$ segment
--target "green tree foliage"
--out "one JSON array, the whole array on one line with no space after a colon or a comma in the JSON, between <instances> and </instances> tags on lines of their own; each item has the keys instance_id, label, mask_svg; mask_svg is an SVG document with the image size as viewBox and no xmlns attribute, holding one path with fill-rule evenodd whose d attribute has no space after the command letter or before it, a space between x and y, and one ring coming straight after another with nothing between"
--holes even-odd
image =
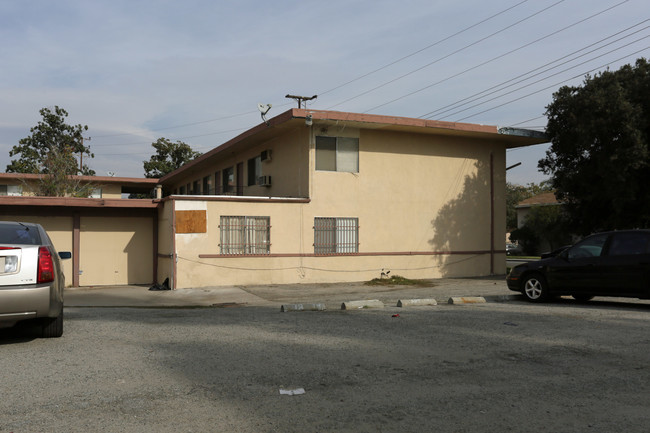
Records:
<instances>
[{"instance_id":1,"label":"green tree foliage","mask_svg":"<svg viewBox=\"0 0 650 433\"><path fill-rule=\"evenodd\" d=\"M568 221L566 213L561 205L547 205L545 206L535 206L531 208L526 217L524 225L511 233L510 239L519 243L527 254L533 254L540 253L539 248L544 241L549 244L551 251L563 245L571 243L571 237L568 226Z\"/></svg>"},{"instance_id":2,"label":"green tree foliage","mask_svg":"<svg viewBox=\"0 0 650 433\"><path fill-rule=\"evenodd\" d=\"M37 196L58 196L89 197L95 187L91 182L83 181L77 176L71 176L67 174L77 169L77 161L68 157L72 150L66 147L61 151L56 148L52 148L43 162L43 166L46 173L39 180L35 192Z\"/></svg>"},{"instance_id":3,"label":"green tree foliage","mask_svg":"<svg viewBox=\"0 0 650 433\"><path fill-rule=\"evenodd\" d=\"M179 168L186 163L201 155L201 153L193 151L189 145L180 141L174 143L165 138L160 138L151 145L156 149L156 153L147 161L143 161L145 174L146 178L160 178L169 173Z\"/></svg>"},{"instance_id":4,"label":"green tree foliage","mask_svg":"<svg viewBox=\"0 0 650 433\"><path fill-rule=\"evenodd\" d=\"M65 159L65 164L55 164L60 169L66 169L64 175L95 175L94 171L84 164L80 169L76 159L77 155L84 154L90 158L95 157L90 152L90 148L83 144L83 132L88 130L88 126L76 125L72 126L64 123L68 113L62 108L55 105L54 109L46 108L40 110L42 120L34 127L30 129L31 135L20 140L18 145L14 146L10 152L10 157L19 156L19 158L13 160L6 168L6 172L42 174L49 174L52 166L46 162L52 152L56 153L55 159ZM55 173L59 175L63 173Z\"/></svg>"},{"instance_id":5,"label":"green tree foliage","mask_svg":"<svg viewBox=\"0 0 650 433\"><path fill-rule=\"evenodd\" d=\"M650 151L649 147L650 129L650 64L644 59L639 59L634 66L627 65L614 72L606 71L593 77L587 76L581 87L564 86L553 95L553 101L547 108L548 122L546 132L551 138L552 144L544 159L539 161L539 168L546 174L552 175L552 183L559 200L565 203L574 230L580 234L613 229L650 227Z\"/></svg>"},{"instance_id":6,"label":"green tree foliage","mask_svg":"<svg viewBox=\"0 0 650 433\"><path fill-rule=\"evenodd\" d=\"M518 203L533 196L552 191L552 186L548 180L545 180L538 184L530 183L524 186L507 182L506 185L506 227L510 229L518 228L516 207Z\"/></svg>"}]
</instances>

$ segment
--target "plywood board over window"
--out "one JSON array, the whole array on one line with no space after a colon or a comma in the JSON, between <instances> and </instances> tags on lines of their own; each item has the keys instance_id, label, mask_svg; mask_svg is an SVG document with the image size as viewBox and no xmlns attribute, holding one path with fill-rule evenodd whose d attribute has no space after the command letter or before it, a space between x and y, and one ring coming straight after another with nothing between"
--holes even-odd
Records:
<instances>
[{"instance_id":1,"label":"plywood board over window","mask_svg":"<svg viewBox=\"0 0 650 433\"><path fill-rule=\"evenodd\" d=\"M176 224L176 233L207 233L207 221L206 210L191 210L179 211L181 210L175 212Z\"/></svg>"}]
</instances>

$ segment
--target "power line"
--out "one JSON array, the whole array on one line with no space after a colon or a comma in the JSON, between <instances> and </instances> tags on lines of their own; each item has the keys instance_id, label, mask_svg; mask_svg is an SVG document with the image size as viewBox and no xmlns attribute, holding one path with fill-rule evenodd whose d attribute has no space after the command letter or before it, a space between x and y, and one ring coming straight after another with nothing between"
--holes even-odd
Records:
<instances>
[{"instance_id":1,"label":"power line","mask_svg":"<svg viewBox=\"0 0 650 433\"><path fill-rule=\"evenodd\" d=\"M516 22L491 34L473 42L461 48L435 60L427 64L391 80L383 83L373 88L349 98L339 103L327 108L328 110L365 95L386 86L387 85L402 79L430 66L461 52L511 28L523 22L552 8L565 1L566 0L560 0L555 3ZM395 101L394 100L366 111L365 112L371 111L379 107ZM401 98L396 99L396 100L403 99ZM403 96L405 97L411 94Z\"/></svg>"},{"instance_id":2,"label":"power line","mask_svg":"<svg viewBox=\"0 0 650 433\"><path fill-rule=\"evenodd\" d=\"M588 74L601 69L607 67L613 63L626 59L639 53L650 49L650 46L644 48L639 50L617 59L611 61L605 64L567 79L531 93L522 96L482 111L473 114L454 121L459 122L475 116L504 106L541 92L548 90L552 88L556 88L561 85L571 80L582 77Z\"/></svg>"},{"instance_id":3,"label":"power line","mask_svg":"<svg viewBox=\"0 0 650 433\"><path fill-rule=\"evenodd\" d=\"M522 74L493 86L489 88L425 114L418 117L423 118L431 118L481 99L495 93L517 84L531 79L536 76L549 71L579 58L610 45L627 38L644 30L650 28L649 25L628 35L610 42L598 48L571 59L521 80L515 82L507 86L501 87L505 85L526 76L547 66L551 65L614 37L642 24L650 20L650 18L643 21L575 51Z\"/></svg>"},{"instance_id":4,"label":"power line","mask_svg":"<svg viewBox=\"0 0 650 433\"><path fill-rule=\"evenodd\" d=\"M502 94L470 106L439 118L439 120L444 120L444 119L458 114L484 104L503 97L541 82L558 75L576 68L592 61L600 58L634 44L650 37L650 34L617 48L596 56L570 67L545 77L525 85ZM527 81L527 79L522 81Z\"/></svg>"},{"instance_id":5,"label":"power line","mask_svg":"<svg viewBox=\"0 0 650 433\"><path fill-rule=\"evenodd\" d=\"M531 42L509 51L477 65L450 76L412 92L406 94L387 102L376 106L363 112L365 113L375 110L379 108L431 88L442 83L476 69L515 52L548 38L593 18L621 5L628 2L630 0L623 0L623 1L601 11L558 30L548 34ZM554 6L558 3L550 6L549 8Z\"/></svg>"},{"instance_id":6,"label":"power line","mask_svg":"<svg viewBox=\"0 0 650 433\"><path fill-rule=\"evenodd\" d=\"M341 88L350 84L387 68L411 57L448 40L482 24L517 7L530 0L524 0L497 13L476 23L448 36L409 54L371 71L357 77L344 83L327 90L317 93L321 96Z\"/></svg>"}]
</instances>

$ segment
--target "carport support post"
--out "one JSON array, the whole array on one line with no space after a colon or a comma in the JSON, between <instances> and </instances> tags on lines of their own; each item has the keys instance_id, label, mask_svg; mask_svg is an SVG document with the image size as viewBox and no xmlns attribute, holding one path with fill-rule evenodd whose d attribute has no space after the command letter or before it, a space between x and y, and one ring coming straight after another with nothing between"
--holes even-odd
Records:
<instances>
[{"instance_id":1,"label":"carport support post","mask_svg":"<svg viewBox=\"0 0 650 433\"><path fill-rule=\"evenodd\" d=\"M79 280L80 258L80 215L77 211L73 215L73 233L72 264L73 268L72 285L74 287L79 287Z\"/></svg>"}]
</instances>

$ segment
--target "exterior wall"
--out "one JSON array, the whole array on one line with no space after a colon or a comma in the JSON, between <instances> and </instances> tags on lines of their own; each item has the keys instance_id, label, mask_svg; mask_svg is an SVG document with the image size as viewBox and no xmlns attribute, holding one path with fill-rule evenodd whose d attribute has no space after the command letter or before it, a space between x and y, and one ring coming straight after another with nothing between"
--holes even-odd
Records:
<instances>
[{"instance_id":1,"label":"exterior wall","mask_svg":"<svg viewBox=\"0 0 650 433\"><path fill-rule=\"evenodd\" d=\"M157 281L162 284L168 277L171 285L173 284L174 274L173 275L174 240L173 215L174 201L167 201L163 203L163 207L158 210L158 252Z\"/></svg>"},{"instance_id":2,"label":"exterior wall","mask_svg":"<svg viewBox=\"0 0 650 433\"><path fill-rule=\"evenodd\" d=\"M155 209L136 210L122 209L82 209L30 207L20 208L0 207L0 220L40 223L51 238L57 251L70 251L79 258L79 286L129 284L151 284L153 279L153 234L152 223ZM62 261L66 284L69 288L74 282L74 259ZM75 214L79 219L79 251L74 250L74 228Z\"/></svg>"},{"instance_id":3,"label":"exterior wall","mask_svg":"<svg viewBox=\"0 0 650 433\"><path fill-rule=\"evenodd\" d=\"M296 128L288 131L270 140L264 141L241 153L221 159L217 164L207 169L203 169L192 172L173 184L170 189L178 194L181 187L191 185L197 180L201 186L204 177L210 177L210 195L214 195L215 179L215 172L234 167L236 172L237 164L241 163L243 168L241 195L249 196L274 197L307 197L308 193L309 128ZM262 151L271 151L271 159L261 163L262 176L271 176L272 181L270 187L253 185L248 187L248 160L260 155ZM202 195L207 195L201 190Z\"/></svg>"},{"instance_id":4,"label":"exterior wall","mask_svg":"<svg viewBox=\"0 0 650 433\"><path fill-rule=\"evenodd\" d=\"M244 284L280 284L284 283L361 281L379 277L382 269L410 278L431 278L486 275L505 272L505 253L502 241L505 236L505 147L501 144L456 137L368 130L340 129L329 127L326 133L331 136L359 136L359 173L315 171L315 139L310 138L310 202L241 201L174 199L176 210L205 210L207 228L204 233L177 233L174 238L178 255L176 288ZM219 256L219 219L224 216L270 216L270 256ZM355 254L317 257L314 253L314 217L355 217L359 219L359 252ZM494 229L490 228L493 211ZM319 136L325 133L315 128Z\"/></svg>"},{"instance_id":5,"label":"exterior wall","mask_svg":"<svg viewBox=\"0 0 650 433\"><path fill-rule=\"evenodd\" d=\"M90 216L81 216L80 249L82 253L80 257L80 269L79 282L81 286L101 285L147 284L151 283L153 272L153 234L150 217L117 217L110 218Z\"/></svg>"}]
</instances>

